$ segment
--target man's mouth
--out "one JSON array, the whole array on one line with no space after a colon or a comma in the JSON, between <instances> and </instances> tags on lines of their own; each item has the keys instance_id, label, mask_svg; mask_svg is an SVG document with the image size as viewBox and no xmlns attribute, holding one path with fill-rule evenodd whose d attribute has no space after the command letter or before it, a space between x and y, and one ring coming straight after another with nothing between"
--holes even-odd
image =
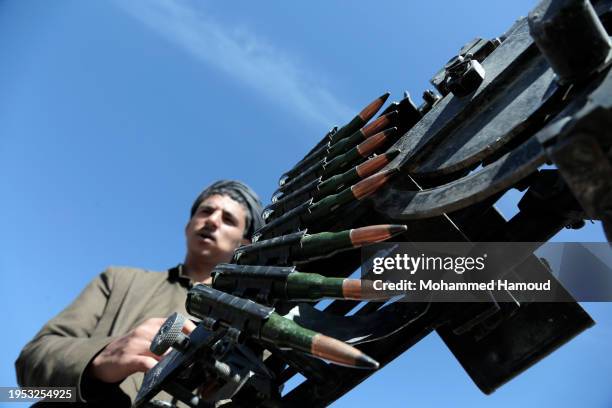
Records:
<instances>
[{"instance_id":1,"label":"man's mouth","mask_svg":"<svg viewBox=\"0 0 612 408\"><path fill-rule=\"evenodd\" d=\"M201 231L197 234L200 238L204 239L208 239L214 242L216 242L216 239L210 232L206 231Z\"/></svg>"}]
</instances>

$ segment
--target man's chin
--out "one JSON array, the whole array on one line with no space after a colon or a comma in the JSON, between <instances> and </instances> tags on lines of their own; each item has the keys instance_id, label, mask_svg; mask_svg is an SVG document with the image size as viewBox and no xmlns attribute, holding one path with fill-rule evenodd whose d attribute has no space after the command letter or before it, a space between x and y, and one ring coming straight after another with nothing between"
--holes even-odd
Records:
<instances>
[{"instance_id":1,"label":"man's chin","mask_svg":"<svg viewBox=\"0 0 612 408\"><path fill-rule=\"evenodd\" d=\"M216 264L229 262L231 259L233 254L221 253L217 251L210 249L199 250L197 256L203 263L216 265Z\"/></svg>"}]
</instances>

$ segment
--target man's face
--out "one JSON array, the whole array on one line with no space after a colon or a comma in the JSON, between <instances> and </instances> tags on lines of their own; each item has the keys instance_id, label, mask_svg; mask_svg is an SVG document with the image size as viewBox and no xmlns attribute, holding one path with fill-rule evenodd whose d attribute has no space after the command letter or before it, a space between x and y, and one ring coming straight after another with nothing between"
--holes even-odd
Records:
<instances>
[{"instance_id":1,"label":"man's face","mask_svg":"<svg viewBox=\"0 0 612 408\"><path fill-rule=\"evenodd\" d=\"M187 245L187 250L190 256L207 264L215 264L230 261L234 250L241 244L250 242L242 237L246 226L246 210L241 204L224 195L212 195L201 203L193 216L187 224L185 230Z\"/></svg>"}]
</instances>

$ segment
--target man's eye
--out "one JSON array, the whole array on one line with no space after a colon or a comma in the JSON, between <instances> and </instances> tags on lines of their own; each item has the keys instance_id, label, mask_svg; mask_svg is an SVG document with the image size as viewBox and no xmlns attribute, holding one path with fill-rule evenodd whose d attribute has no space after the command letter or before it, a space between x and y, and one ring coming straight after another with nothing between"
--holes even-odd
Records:
<instances>
[{"instance_id":1,"label":"man's eye","mask_svg":"<svg viewBox=\"0 0 612 408\"><path fill-rule=\"evenodd\" d=\"M236 220L230 217L225 217L225 219L224 219L227 224L234 226L237 224Z\"/></svg>"}]
</instances>

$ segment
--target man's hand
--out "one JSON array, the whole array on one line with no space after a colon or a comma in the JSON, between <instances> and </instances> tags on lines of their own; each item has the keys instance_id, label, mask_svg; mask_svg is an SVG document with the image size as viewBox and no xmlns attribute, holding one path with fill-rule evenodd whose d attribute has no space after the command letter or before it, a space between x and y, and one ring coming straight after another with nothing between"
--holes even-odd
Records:
<instances>
[{"instance_id":1,"label":"man's hand","mask_svg":"<svg viewBox=\"0 0 612 408\"><path fill-rule=\"evenodd\" d=\"M121 337L108 344L90 363L88 368L88 372L90 376L104 382L111 383L115 383L121 381L130 375L136 372L145 372L152 368L164 356L158 356L152 353L149 349L153 338L166 319L164 318L151 318L135 328L124 336ZM195 329L195 324L190 320L187 319L182 331L188 334Z\"/></svg>"}]
</instances>

